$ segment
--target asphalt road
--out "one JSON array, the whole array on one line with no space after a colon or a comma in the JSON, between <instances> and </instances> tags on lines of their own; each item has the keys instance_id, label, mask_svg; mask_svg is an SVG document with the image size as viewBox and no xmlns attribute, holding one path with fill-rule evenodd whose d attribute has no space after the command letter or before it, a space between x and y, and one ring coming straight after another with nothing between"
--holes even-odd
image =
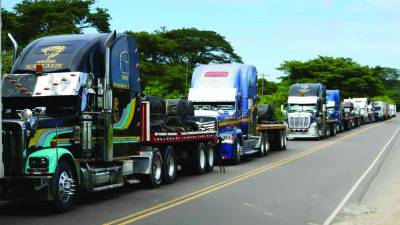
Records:
<instances>
[{"instance_id":1,"label":"asphalt road","mask_svg":"<svg viewBox=\"0 0 400 225\"><path fill-rule=\"evenodd\" d=\"M287 150L282 152L271 152L267 157L248 159L240 165L227 167L226 173L220 173L217 167L213 173L197 176L181 175L175 183L151 190L141 189L136 186L86 196L73 211L62 214L54 213L48 205L40 203L24 203L0 202L0 224L33 224L37 225L54 224L124 224L201 225L250 225L271 224L275 225L316 224L323 224L374 160L380 151L400 125L400 118L395 118L388 121L364 126L351 131L339 134L335 137L319 141L289 141ZM370 173L360 184L347 203L358 200L363 194L374 177L374 173ZM400 146L391 146L391 151L400 151ZM384 157L379 162L380 166L385 162Z\"/></svg>"}]
</instances>

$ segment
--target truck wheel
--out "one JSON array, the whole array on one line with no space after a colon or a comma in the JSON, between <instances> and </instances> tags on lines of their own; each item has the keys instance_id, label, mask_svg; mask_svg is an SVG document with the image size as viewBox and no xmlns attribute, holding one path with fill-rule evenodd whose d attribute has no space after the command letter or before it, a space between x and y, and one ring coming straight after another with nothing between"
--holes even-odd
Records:
<instances>
[{"instance_id":1,"label":"truck wheel","mask_svg":"<svg viewBox=\"0 0 400 225\"><path fill-rule=\"evenodd\" d=\"M268 154L268 153L270 149L270 144L268 136L268 134L264 132L263 132L261 133L260 134L261 138L261 142L260 149L257 154L258 157L262 157Z\"/></svg>"},{"instance_id":2,"label":"truck wheel","mask_svg":"<svg viewBox=\"0 0 400 225\"><path fill-rule=\"evenodd\" d=\"M141 178L141 182L148 188L156 188L160 186L162 182L162 156L159 149L154 147L153 151L153 155L150 168L150 174L142 176Z\"/></svg>"},{"instance_id":3,"label":"truck wheel","mask_svg":"<svg viewBox=\"0 0 400 225\"><path fill-rule=\"evenodd\" d=\"M320 128L316 128L316 139L318 142L321 138L321 135Z\"/></svg>"},{"instance_id":4,"label":"truck wheel","mask_svg":"<svg viewBox=\"0 0 400 225\"><path fill-rule=\"evenodd\" d=\"M325 131L325 137L327 138L331 136L331 127L328 125L327 129Z\"/></svg>"},{"instance_id":5,"label":"truck wheel","mask_svg":"<svg viewBox=\"0 0 400 225\"><path fill-rule=\"evenodd\" d=\"M72 208L75 200L75 185L74 183L76 179L68 162L64 160L60 160L58 164L53 182L54 192L54 202L56 207L58 211L63 212L67 211Z\"/></svg>"},{"instance_id":6,"label":"truck wheel","mask_svg":"<svg viewBox=\"0 0 400 225\"><path fill-rule=\"evenodd\" d=\"M192 173L200 175L205 173L207 161L206 150L205 145L202 143L200 143L196 145L196 146L193 157L192 157L194 161L192 165L193 165L193 169Z\"/></svg>"},{"instance_id":7,"label":"truck wheel","mask_svg":"<svg viewBox=\"0 0 400 225\"><path fill-rule=\"evenodd\" d=\"M241 147L239 142L237 141L236 145L234 145L233 152L234 157L233 161L233 165L234 163L235 165L240 163L241 159L240 152L240 147Z\"/></svg>"},{"instance_id":8,"label":"truck wheel","mask_svg":"<svg viewBox=\"0 0 400 225\"><path fill-rule=\"evenodd\" d=\"M279 134L280 139L280 143L279 150L282 150L280 151L286 150L286 147L287 143L285 131L281 131Z\"/></svg>"},{"instance_id":9,"label":"truck wheel","mask_svg":"<svg viewBox=\"0 0 400 225\"><path fill-rule=\"evenodd\" d=\"M169 184L173 183L175 181L176 177L177 167L175 155L174 150L171 146L167 146L167 147L164 152L163 161L164 161L163 166L163 179L164 183Z\"/></svg>"},{"instance_id":10,"label":"truck wheel","mask_svg":"<svg viewBox=\"0 0 400 225\"><path fill-rule=\"evenodd\" d=\"M211 147L209 143L207 144L206 145L207 154L206 155L207 157L206 172L212 172L214 168L215 160L215 152L213 147Z\"/></svg>"},{"instance_id":11,"label":"truck wheel","mask_svg":"<svg viewBox=\"0 0 400 225\"><path fill-rule=\"evenodd\" d=\"M257 157L261 157L264 156L265 148L265 137L263 132L261 132L260 135L260 147L256 155Z\"/></svg>"},{"instance_id":12,"label":"truck wheel","mask_svg":"<svg viewBox=\"0 0 400 225\"><path fill-rule=\"evenodd\" d=\"M334 136L336 136L337 131L336 126L337 125L332 125L331 128L331 134L332 138Z\"/></svg>"}]
</instances>

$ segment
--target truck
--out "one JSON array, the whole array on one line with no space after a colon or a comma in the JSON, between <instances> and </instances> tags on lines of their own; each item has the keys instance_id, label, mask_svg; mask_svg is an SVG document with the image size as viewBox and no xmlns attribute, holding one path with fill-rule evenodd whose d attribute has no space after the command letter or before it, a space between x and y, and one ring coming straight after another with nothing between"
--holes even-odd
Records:
<instances>
[{"instance_id":1,"label":"truck","mask_svg":"<svg viewBox=\"0 0 400 225\"><path fill-rule=\"evenodd\" d=\"M368 120L372 123L376 122L375 113L374 100L370 100L368 106Z\"/></svg>"},{"instance_id":2,"label":"truck","mask_svg":"<svg viewBox=\"0 0 400 225\"><path fill-rule=\"evenodd\" d=\"M382 121L388 119L388 107L386 102L382 101L375 101L374 103L375 117L377 121Z\"/></svg>"},{"instance_id":3,"label":"truck","mask_svg":"<svg viewBox=\"0 0 400 225\"><path fill-rule=\"evenodd\" d=\"M394 104L389 104L389 117L392 118L396 116L396 105Z\"/></svg>"},{"instance_id":4,"label":"truck","mask_svg":"<svg viewBox=\"0 0 400 225\"><path fill-rule=\"evenodd\" d=\"M256 115L257 103L257 71L255 66L243 64L211 64L209 65L201 65L195 68L192 77L188 99L194 103L195 111L195 115L200 116L213 116L218 122L218 135L219 141L217 148L221 156L221 160L228 160L236 164L240 163L241 157L256 154L260 156L265 155L272 147L276 146L280 149L286 149L286 138L285 129L281 127L270 134L269 138L265 138L261 141L261 135L258 135L256 128L257 122ZM265 128L262 133L268 133Z\"/></svg>"},{"instance_id":5,"label":"truck","mask_svg":"<svg viewBox=\"0 0 400 225\"><path fill-rule=\"evenodd\" d=\"M314 138L318 140L324 137L336 136L337 128L336 120L328 117L328 113L326 105L326 89L324 85L320 83L298 83L292 85L289 90L289 93L287 105L287 110L283 110L284 106L280 106L286 115L285 124L287 127L287 137L292 139L297 138Z\"/></svg>"},{"instance_id":6,"label":"truck","mask_svg":"<svg viewBox=\"0 0 400 225\"><path fill-rule=\"evenodd\" d=\"M354 112L356 116L360 121L359 120L360 125L372 122L369 120L368 111L368 98L351 98L347 99L344 99L344 102L352 102L354 106Z\"/></svg>"},{"instance_id":7,"label":"truck","mask_svg":"<svg viewBox=\"0 0 400 225\"><path fill-rule=\"evenodd\" d=\"M2 80L3 122L3 159L5 174L0 180L1 198L51 201L58 210L65 211L71 208L79 197L79 193L96 192L141 182L150 188L172 183L176 180L178 166L197 174L202 174L213 169L214 161L214 146L217 141L215 119L210 117L195 117L193 103L186 100L166 100L156 97L144 96L142 92L139 71L137 43L133 38L125 34L117 34L115 31L109 34L81 34L48 36L35 40L25 47L20 56L16 54L11 73L4 76ZM14 44L15 53L19 46Z\"/></svg>"},{"instance_id":8,"label":"truck","mask_svg":"<svg viewBox=\"0 0 400 225\"><path fill-rule=\"evenodd\" d=\"M327 96L327 104L328 118L336 120L336 124L337 128L336 127L337 132L342 132L349 126L348 124L350 123L349 118L344 115L343 112L340 100L340 91L338 90L326 90Z\"/></svg>"}]
</instances>

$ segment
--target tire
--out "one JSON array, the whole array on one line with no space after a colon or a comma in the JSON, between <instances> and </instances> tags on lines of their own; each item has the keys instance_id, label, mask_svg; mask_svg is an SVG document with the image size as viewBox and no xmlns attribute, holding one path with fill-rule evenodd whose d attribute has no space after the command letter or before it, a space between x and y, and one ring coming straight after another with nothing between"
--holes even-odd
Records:
<instances>
[{"instance_id":1,"label":"tire","mask_svg":"<svg viewBox=\"0 0 400 225\"><path fill-rule=\"evenodd\" d=\"M267 133L264 133L264 149L263 156L266 156L269 152L271 150L271 146L269 137Z\"/></svg>"},{"instance_id":2,"label":"tire","mask_svg":"<svg viewBox=\"0 0 400 225\"><path fill-rule=\"evenodd\" d=\"M176 179L177 169L177 164L175 155L174 150L171 146L167 146L167 147L164 152L163 157L163 170L162 168L163 174L163 181L165 184L169 184L173 183Z\"/></svg>"},{"instance_id":3,"label":"tire","mask_svg":"<svg viewBox=\"0 0 400 225\"><path fill-rule=\"evenodd\" d=\"M141 182L143 183L146 188L156 188L160 186L162 182L162 174L163 168L162 170L163 165L162 160L162 156L160 151L158 148L154 148L153 151L153 155L152 159L151 164L150 174L143 175L141 178Z\"/></svg>"},{"instance_id":4,"label":"tire","mask_svg":"<svg viewBox=\"0 0 400 225\"><path fill-rule=\"evenodd\" d=\"M280 133L279 131L279 137L280 141L279 146L279 150L282 151L286 150L287 143L285 131L281 131Z\"/></svg>"},{"instance_id":5,"label":"tire","mask_svg":"<svg viewBox=\"0 0 400 225\"><path fill-rule=\"evenodd\" d=\"M233 164L237 165L235 164L240 164L241 159L240 152L240 144L237 140L236 144L234 144L233 153L234 157L233 162Z\"/></svg>"},{"instance_id":6,"label":"tire","mask_svg":"<svg viewBox=\"0 0 400 225\"><path fill-rule=\"evenodd\" d=\"M58 211L63 212L70 210L73 206L76 198L75 187L74 181L75 183L76 178L69 164L66 160L60 160L57 167L53 180L54 202L55 206Z\"/></svg>"},{"instance_id":7,"label":"tire","mask_svg":"<svg viewBox=\"0 0 400 225\"><path fill-rule=\"evenodd\" d=\"M328 127L325 131L325 137L327 138L331 136L331 128L329 125Z\"/></svg>"},{"instance_id":8,"label":"tire","mask_svg":"<svg viewBox=\"0 0 400 225\"><path fill-rule=\"evenodd\" d=\"M320 128L317 128L316 131L316 136L317 134L316 139L317 141L321 140Z\"/></svg>"},{"instance_id":9,"label":"tire","mask_svg":"<svg viewBox=\"0 0 400 225\"><path fill-rule=\"evenodd\" d=\"M337 125L333 125L332 127L331 125L331 137L336 136L337 131L336 126Z\"/></svg>"},{"instance_id":10,"label":"tire","mask_svg":"<svg viewBox=\"0 0 400 225\"><path fill-rule=\"evenodd\" d=\"M193 163L192 164L192 173L195 174L200 175L205 173L206 169L207 159L206 152L206 148L204 144L205 143L198 143L195 148L194 154L192 156Z\"/></svg>"},{"instance_id":11,"label":"tire","mask_svg":"<svg viewBox=\"0 0 400 225\"><path fill-rule=\"evenodd\" d=\"M206 145L206 150L207 154L206 155L207 157L206 172L212 172L214 168L215 162L215 152L214 147L212 147L209 143L207 144Z\"/></svg>"},{"instance_id":12,"label":"tire","mask_svg":"<svg viewBox=\"0 0 400 225\"><path fill-rule=\"evenodd\" d=\"M283 151L287 149L287 143L288 139L286 134L286 130L283 130L282 132L284 140L284 148L282 149Z\"/></svg>"},{"instance_id":13,"label":"tire","mask_svg":"<svg viewBox=\"0 0 400 225\"><path fill-rule=\"evenodd\" d=\"M257 153L256 154L257 157L262 157L264 156L265 148L265 137L263 132L261 132L260 135L260 147Z\"/></svg>"}]
</instances>

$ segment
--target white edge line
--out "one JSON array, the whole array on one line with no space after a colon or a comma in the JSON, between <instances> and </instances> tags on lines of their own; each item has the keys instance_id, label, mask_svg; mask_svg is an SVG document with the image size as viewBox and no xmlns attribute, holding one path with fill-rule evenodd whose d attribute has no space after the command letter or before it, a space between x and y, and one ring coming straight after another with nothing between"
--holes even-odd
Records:
<instances>
[{"instance_id":1,"label":"white edge line","mask_svg":"<svg viewBox=\"0 0 400 225\"><path fill-rule=\"evenodd\" d=\"M383 154L387 149L389 145L400 131L400 126L389 140L383 147L372 163L352 187L350 190L335 209L325 221L322 225L327 225L331 224L333 220L339 212L344 206L357 188L364 179L373 168Z\"/></svg>"}]
</instances>

